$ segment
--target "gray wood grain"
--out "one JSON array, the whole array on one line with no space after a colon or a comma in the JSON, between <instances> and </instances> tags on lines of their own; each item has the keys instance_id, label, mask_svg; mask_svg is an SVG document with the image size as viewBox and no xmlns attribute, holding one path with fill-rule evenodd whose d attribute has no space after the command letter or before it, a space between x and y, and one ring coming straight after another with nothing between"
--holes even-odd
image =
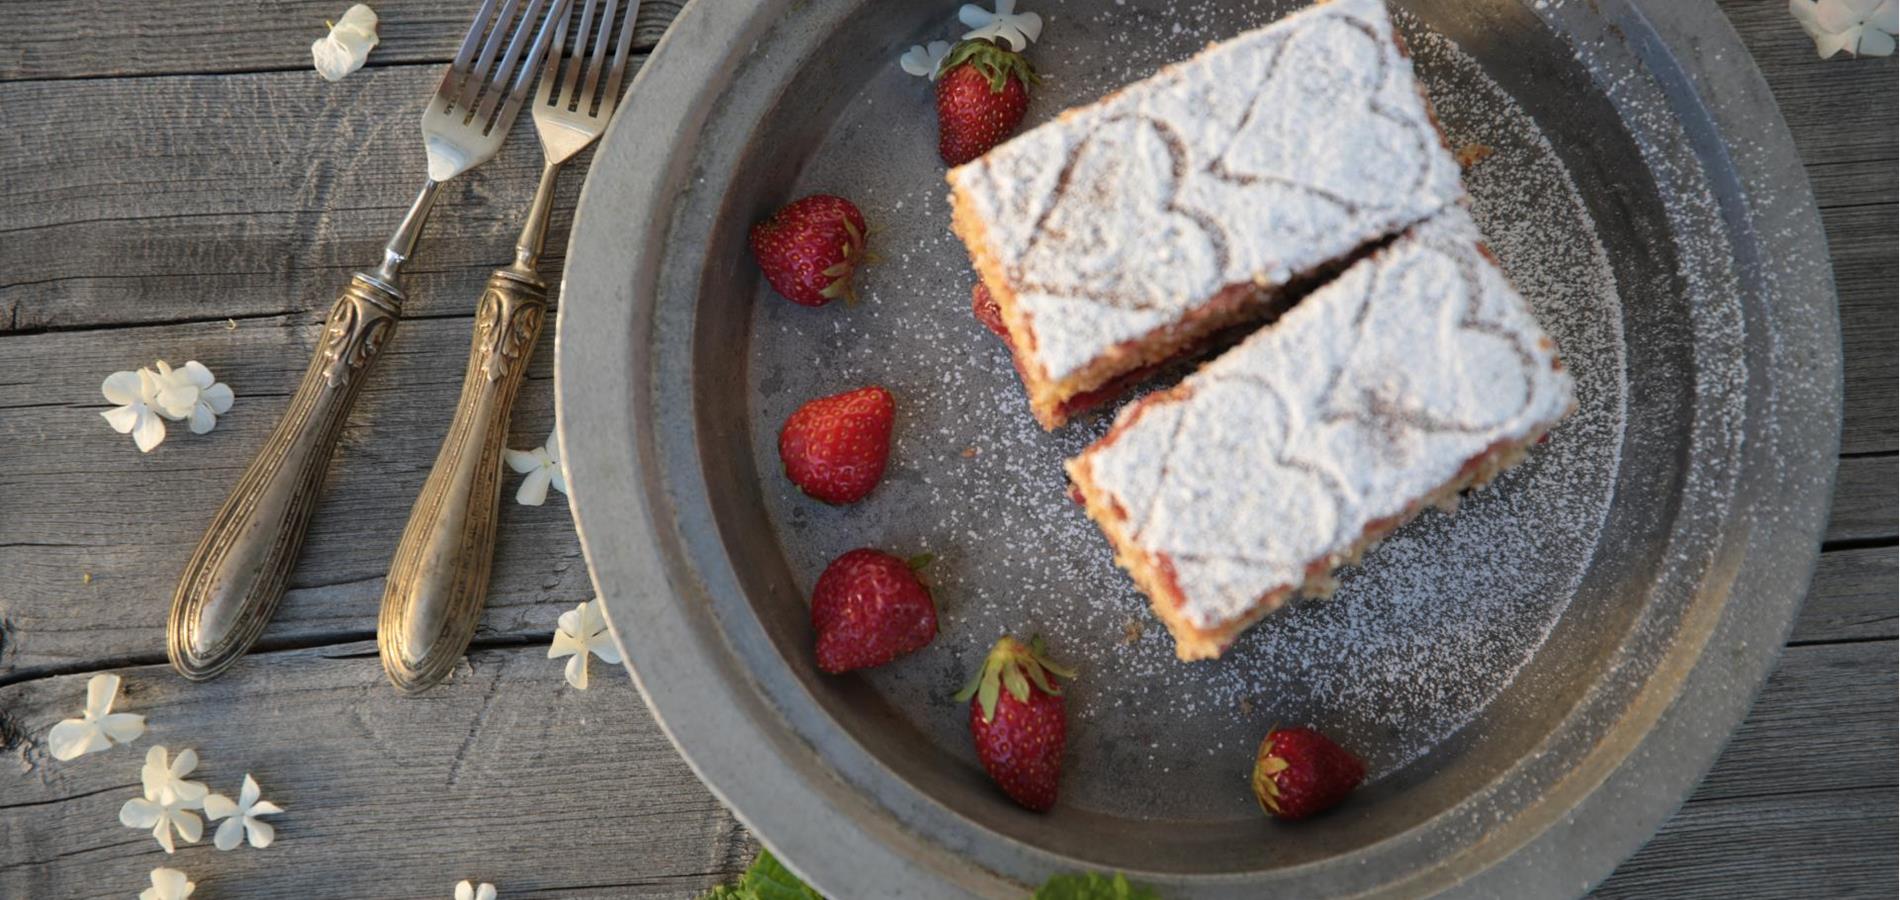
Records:
<instances>
[{"instance_id":1,"label":"gray wood grain","mask_svg":"<svg viewBox=\"0 0 1900 900\"><path fill-rule=\"evenodd\" d=\"M95 332L56 332L5 339L6 370L31 376L27 382L0 379L0 440L23 465L0 473L0 570L9 574L0 588L0 683L38 671L92 668L104 660L159 658L169 592L186 557L231 481L263 442L296 382L322 326L315 314L255 319L116 329L108 341ZM352 414L291 588L264 639L266 646L353 639L372 635L388 560L452 413L468 346L471 319L450 317L402 322ZM503 505L494 580L480 635L546 635L559 612L591 596L584 563L559 493L541 508ZM99 419L101 374L161 357L200 359L237 392L237 403L210 435L192 435L179 427L151 454L141 454ZM512 422L511 447L538 447L552 429L551 333L543 335ZM471 271L465 293L471 305L482 273ZM511 498L517 477L509 474L502 488Z\"/></svg>"},{"instance_id":2,"label":"gray wood grain","mask_svg":"<svg viewBox=\"0 0 1900 900\"><path fill-rule=\"evenodd\" d=\"M679 761L621 678L597 667L594 691L571 691L543 650L555 616L592 593L563 504L504 507L494 589L471 662L445 690L401 701L384 684L369 638L388 556L451 411L480 281L507 253L539 160L520 134L495 161L448 188L412 272L410 314L358 407L292 589L259 654L213 684L187 687L161 665L164 598L198 528L270 426L309 352L325 307L349 270L374 260L422 169L414 120L474 1L381 0L384 40L366 71L330 86L309 71L308 44L349 0L43 0L0 44L0 447L0 724L0 834L0 897L120 897L136 891L154 864L185 867L211 897L442 896L463 876L497 881L508 896L688 896L741 868L753 844ZM1821 62L1779 2L1720 0L1777 95L1822 210L1841 300L1846 387L1843 459L1827 546L1785 656L1748 720L1696 794L1649 845L1600 888L1601 897L1893 896L1895 892L1896 412L1896 170L1900 93L1894 59ZM135 788L141 750L153 742L199 747L212 787L228 792L248 769L287 807L277 848L221 854L201 845L167 860L148 837L116 825L116 808ZM158 357L202 359L238 391L239 405L210 436L181 435L146 457L96 419L100 378ZM44 729L79 709L86 673L107 668L127 675L125 709L150 714L155 730L137 746L62 764L44 757ZM538 445L553 423L546 338L514 419L513 447ZM645 0L637 47L650 48L681 0ZM555 236L564 236L580 179L569 176L557 204Z\"/></svg>"},{"instance_id":3,"label":"gray wood grain","mask_svg":"<svg viewBox=\"0 0 1900 900\"><path fill-rule=\"evenodd\" d=\"M1893 545L1825 552L1818 561L1811 588L1790 637L1790 642L1795 644L1859 640L1892 640L1900 635L1896 627L1896 584L1900 577L1896 572L1897 551Z\"/></svg>"},{"instance_id":4,"label":"gray wood grain","mask_svg":"<svg viewBox=\"0 0 1900 900\"><path fill-rule=\"evenodd\" d=\"M325 22L334 20L351 5L351 0L139 0L42 0L33 4L33 27L0 42L0 81L294 70L315 80L309 44L327 32ZM451 58L479 4L476 0L378 0L370 5L378 12L381 42L367 60L370 67L443 62ZM642 51L653 46L683 4L683 0L646 0L641 4L634 46Z\"/></svg>"},{"instance_id":5,"label":"gray wood grain","mask_svg":"<svg viewBox=\"0 0 1900 900\"><path fill-rule=\"evenodd\" d=\"M1829 543L1879 541L1892 544L1896 531L1896 509L1900 509L1900 502L1896 498L1896 457L1889 455L1843 458L1840 463L1830 519L1825 538Z\"/></svg>"},{"instance_id":6,"label":"gray wood grain","mask_svg":"<svg viewBox=\"0 0 1900 900\"><path fill-rule=\"evenodd\" d=\"M149 883L146 872L160 864L182 869L200 884L200 896L231 898L447 898L462 877L493 881L510 897L682 897L704 889L744 864L746 851L738 825L698 782L648 716L625 675L596 664L590 690L572 690L542 645L477 651L451 681L420 698L401 698L388 688L371 642L277 653L208 684L190 685L161 665L126 668L121 710L147 715L149 730L140 742L65 762L50 759L42 743L47 728L84 706L85 676L45 678L0 689L0 845L0 896L11 898L127 898ZM285 812L274 818L278 842L265 850L218 851L205 842L167 857L147 832L121 827L117 809L137 792L143 754L152 745L196 749L202 761L194 779L233 797L247 771Z\"/></svg>"},{"instance_id":7,"label":"gray wood grain","mask_svg":"<svg viewBox=\"0 0 1900 900\"><path fill-rule=\"evenodd\" d=\"M1604 898L1889 897L1895 896L1896 817L1895 769L1900 763L1892 736L1895 707L1895 643L1880 641L1789 648L1749 716L1703 783L1658 835L1602 885L1597 895Z\"/></svg>"}]
</instances>

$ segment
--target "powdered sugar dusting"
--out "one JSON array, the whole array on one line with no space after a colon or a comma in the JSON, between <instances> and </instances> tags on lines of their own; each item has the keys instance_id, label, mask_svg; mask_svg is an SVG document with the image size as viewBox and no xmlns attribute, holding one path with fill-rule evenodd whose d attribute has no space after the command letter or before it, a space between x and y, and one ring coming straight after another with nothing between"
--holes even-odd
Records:
<instances>
[{"instance_id":1,"label":"powdered sugar dusting","mask_svg":"<svg viewBox=\"0 0 1900 900\"><path fill-rule=\"evenodd\" d=\"M1273 287L1435 212L1460 194L1457 166L1442 146L1418 96L1410 62L1399 53L1382 0L1337 0L1227 41L1178 66L1027 132L949 175L984 228L988 254L997 260L1023 317L1011 325L1033 334L1028 362L1056 381L1075 373L1120 343L1176 322L1226 285L1250 283Z\"/></svg>"},{"instance_id":2,"label":"powdered sugar dusting","mask_svg":"<svg viewBox=\"0 0 1900 900\"><path fill-rule=\"evenodd\" d=\"M1478 249L1479 234L1463 210L1454 206L1318 290L1285 316L1186 379L1190 394L1124 412L1121 431L1077 460L1105 499L1130 513L1124 536L1143 554L1170 559L1181 591L1181 616L1200 629L1218 628L1244 616L1269 592L1298 589L1310 564L1348 556L1369 527L1426 500L1492 446L1528 444L1569 410L1572 386L1521 299Z\"/></svg>"},{"instance_id":3,"label":"powdered sugar dusting","mask_svg":"<svg viewBox=\"0 0 1900 900\"><path fill-rule=\"evenodd\" d=\"M1567 605L1597 543L1619 451L1625 396L1618 296L1595 231L1563 168L1529 119L1462 53L1399 19L1453 147L1479 142L1495 152L1465 172L1474 217L1575 376L1579 408L1532 457L1449 516L1432 511L1396 533L1361 567L1345 571L1335 600L1299 603L1251 630L1219 661L1183 664L1092 523L1067 499L1061 465L1106 430L1106 415L1046 435L1033 421L1003 345L970 316L968 255L950 233L927 84L896 71L865 86L787 196L828 190L853 198L865 210L881 262L862 272L860 305L805 309L761 291L751 332L752 435L763 498L794 578L806 592L829 560L859 545L938 556L925 573L942 611L942 633L932 647L864 676L906 722L975 767L961 706L950 699L999 633L1042 633L1055 656L1084 670L1069 692L1073 727L1062 802L1119 815L1218 820L1257 815L1244 784L1253 749L1269 725L1300 722L1323 728L1367 756L1376 778L1392 772L1455 734L1510 684ZM1092 0L1045 0L1046 31L1031 55L1047 77L1032 102L1031 120L1045 119L1293 7L1208 0L1107 7ZM774 444L777 426L802 401L873 381L890 387L899 403L894 455L886 483L858 506L835 510L803 498L780 475Z\"/></svg>"}]
</instances>

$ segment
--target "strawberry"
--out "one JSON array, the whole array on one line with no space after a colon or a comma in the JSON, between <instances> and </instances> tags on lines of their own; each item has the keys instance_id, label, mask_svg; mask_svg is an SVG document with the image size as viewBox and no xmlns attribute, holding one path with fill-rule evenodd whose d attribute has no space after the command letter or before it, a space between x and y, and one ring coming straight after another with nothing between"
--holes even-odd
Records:
<instances>
[{"instance_id":1,"label":"strawberry","mask_svg":"<svg viewBox=\"0 0 1900 900\"><path fill-rule=\"evenodd\" d=\"M1033 811L1047 811L1055 805L1066 732L1064 702L1059 685L1051 676L1074 678L1074 672L1047 659L1040 637L1026 645L1009 635L996 642L978 674L955 698L970 701L970 726L979 758L991 778L1017 803Z\"/></svg>"},{"instance_id":2,"label":"strawberry","mask_svg":"<svg viewBox=\"0 0 1900 900\"><path fill-rule=\"evenodd\" d=\"M847 199L823 194L804 197L783 207L750 230L749 243L755 259L776 292L795 303L817 308L841 296L855 302L852 279L857 267L868 260L866 250L866 223L860 211Z\"/></svg>"},{"instance_id":3,"label":"strawberry","mask_svg":"<svg viewBox=\"0 0 1900 900\"><path fill-rule=\"evenodd\" d=\"M999 306L983 283L979 282L972 287L972 302L973 312L978 321L994 334L1007 340L1008 334Z\"/></svg>"},{"instance_id":4,"label":"strawberry","mask_svg":"<svg viewBox=\"0 0 1900 900\"><path fill-rule=\"evenodd\" d=\"M854 503L870 493L879 482L886 467L895 412L894 397L882 386L871 386L809 401L788 417L779 435L778 449L787 477L808 495L823 502L838 505Z\"/></svg>"},{"instance_id":5,"label":"strawberry","mask_svg":"<svg viewBox=\"0 0 1900 900\"><path fill-rule=\"evenodd\" d=\"M936 89L940 156L947 165L956 166L971 161L1004 140L1020 124L1029 103L1028 86L1039 80L1027 60L1019 53L982 39L961 41L944 59Z\"/></svg>"},{"instance_id":6,"label":"strawberry","mask_svg":"<svg viewBox=\"0 0 1900 900\"><path fill-rule=\"evenodd\" d=\"M811 611L818 665L824 671L835 674L884 664L928 645L937 633L937 614L931 595L914 572L930 561L927 555L907 561L874 549L862 548L841 555L824 570L814 588Z\"/></svg>"},{"instance_id":7,"label":"strawberry","mask_svg":"<svg viewBox=\"0 0 1900 900\"><path fill-rule=\"evenodd\" d=\"M1364 763L1324 735L1308 728L1271 729L1259 747L1251 781L1255 797L1265 811L1283 820L1300 820L1336 806L1365 779Z\"/></svg>"}]
</instances>

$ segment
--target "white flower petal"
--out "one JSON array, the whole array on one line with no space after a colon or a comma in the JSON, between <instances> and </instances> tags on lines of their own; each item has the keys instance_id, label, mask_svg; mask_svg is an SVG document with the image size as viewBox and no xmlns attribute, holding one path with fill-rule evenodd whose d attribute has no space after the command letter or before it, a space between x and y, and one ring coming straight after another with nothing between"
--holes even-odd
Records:
<instances>
[{"instance_id":1,"label":"white flower petal","mask_svg":"<svg viewBox=\"0 0 1900 900\"><path fill-rule=\"evenodd\" d=\"M119 816L122 825L131 828L149 828L160 820L164 810L158 803L142 798L132 798L122 806Z\"/></svg>"},{"instance_id":2,"label":"white flower petal","mask_svg":"<svg viewBox=\"0 0 1900 900\"><path fill-rule=\"evenodd\" d=\"M247 773L241 786L240 795L240 804L248 810L256 807L261 796L261 790L253 776Z\"/></svg>"},{"instance_id":3,"label":"white flower petal","mask_svg":"<svg viewBox=\"0 0 1900 900\"><path fill-rule=\"evenodd\" d=\"M65 719L55 724L48 732L47 743L54 759L62 761L71 760L87 753L105 749L110 745L98 724L84 719Z\"/></svg>"},{"instance_id":4,"label":"white flower petal","mask_svg":"<svg viewBox=\"0 0 1900 900\"><path fill-rule=\"evenodd\" d=\"M186 363L182 370L183 376L188 382L202 390L212 387L216 380L209 369L194 359Z\"/></svg>"},{"instance_id":5,"label":"white flower petal","mask_svg":"<svg viewBox=\"0 0 1900 900\"><path fill-rule=\"evenodd\" d=\"M153 869L150 873L152 887L141 893L141 900L184 900L195 890L195 883L189 881L184 872L174 869L161 867Z\"/></svg>"},{"instance_id":6,"label":"white flower petal","mask_svg":"<svg viewBox=\"0 0 1900 900\"><path fill-rule=\"evenodd\" d=\"M140 391L142 382L137 372L131 371L119 371L108 376L102 384L102 393L109 402L120 405L129 405L140 401Z\"/></svg>"},{"instance_id":7,"label":"white flower petal","mask_svg":"<svg viewBox=\"0 0 1900 900\"><path fill-rule=\"evenodd\" d=\"M565 679L573 686L578 689L584 690L588 688L588 675L587 654L581 653L575 655L568 660L565 669Z\"/></svg>"},{"instance_id":8,"label":"white flower petal","mask_svg":"<svg viewBox=\"0 0 1900 900\"><path fill-rule=\"evenodd\" d=\"M135 444L141 452L148 452L163 442L166 436L166 429L162 419L147 412L139 416L133 431Z\"/></svg>"},{"instance_id":9,"label":"white flower petal","mask_svg":"<svg viewBox=\"0 0 1900 900\"><path fill-rule=\"evenodd\" d=\"M103 733L114 742L124 744L134 741L143 735L145 728L144 716L130 713L117 713L103 716L99 721Z\"/></svg>"},{"instance_id":10,"label":"white flower petal","mask_svg":"<svg viewBox=\"0 0 1900 900\"><path fill-rule=\"evenodd\" d=\"M159 391L155 408L169 419L176 421L187 417L198 402L200 391L195 385L174 380L165 380Z\"/></svg>"},{"instance_id":11,"label":"white flower petal","mask_svg":"<svg viewBox=\"0 0 1900 900\"><path fill-rule=\"evenodd\" d=\"M284 810L273 802L261 800L249 807L248 816L254 818L258 816L276 814L280 813Z\"/></svg>"},{"instance_id":12,"label":"white flower petal","mask_svg":"<svg viewBox=\"0 0 1900 900\"><path fill-rule=\"evenodd\" d=\"M513 472L524 474L539 468L540 464L534 451L520 451L509 449L503 451L504 459Z\"/></svg>"},{"instance_id":13,"label":"white flower petal","mask_svg":"<svg viewBox=\"0 0 1900 900\"><path fill-rule=\"evenodd\" d=\"M198 758L194 749L186 748L178 753L169 767L170 774L175 778L180 778L194 771L198 764Z\"/></svg>"},{"instance_id":14,"label":"white flower petal","mask_svg":"<svg viewBox=\"0 0 1900 900\"><path fill-rule=\"evenodd\" d=\"M100 411L102 416L116 432L123 434L131 433L140 421L145 408L141 404L118 407L110 410Z\"/></svg>"},{"instance_id":15,"label":"white flower petal","mask_svg":"<svg viewBox=\"0 0 1900 900\"><path fill-rule=\"evenodd\" d=\"M594 640L590 641L588 647L597 656L607 663L617 665L623 662L619 647L612 641L610 636L604 632Z\"/></svg>"},{"instance_id":16,"label":"white flower petal","mask_svg":"<svg viewBox=\"0 0 1900 900\"><path fill-rule=\"evenodd\" d=\"M187 810L173 809L170 814L171 821L180 836L190 843L197 843L202 838L203 822L196 813Z\"/></svg>"},{"instance_id":17,"label":"white flower petal","mask_svg":"<svg viewBox=\"0 0 1900 900\"><path fill-rule=\"evenodd\" d=\"M200 401L209 404L214 413L221 415L227 412L231 407L234 401L234 393L228 385L221 383L215 383L204 390Z\"/></svg>"},{"instance_id":18,"label":"white flower petal","mask_svg":"<svg viewBox=\"0 0 1900 900\"><path fill-rule=\"evenodd\" d=\"M476 893L476 900L496 900L497 894L497 890L493 884L482 883Z\"/></svg>"},{"instance_id":19,"label":"white flower petal","mask_svg":"<svg viewBox=\"0 0 1900 900\"><path fill-rule=\"evenodd\" d=\"M1867 20L1867 24L1890 34L1900 31L1900 0L1882 0Z\"/></svg>"},{"instance_id":20,"label":"white flower petal","mask_svg":"<svg viewBox=\"0 0 1900 900\"><path fill-rule=\"evenodd\" d=\"M253 818L247 818L243 820L250 845L254 848L261 849L269 847L274 841L274 827L269 823Z\"/></svg>"},{"instance_id":21,"label":"white flower petal","mask_svg":"<svg viewBox=\"0 0 1900 900\"><path fill-rule=\"evenodd\" d=\"M114 674L97 674L88 679L86 711L88 717L96 719L105 716L110 710L121 684L121 678Z\"/></svg>"},{"instance_id":22,"label":"white flower petal","mask_svg":"<svg viewBox=\"0 0 1900 900\"><path fill-rule=\"evenodd\" d=\"M245 830L243 820L237 817L231 817L226 819L217 827L214 837L213 844L219 851L228 851L234 849L243 841Z\"/></svg>"},{"instance_id":23,"label":"white flower petal","mask_svg":"<svg viewBox=\"0 0 1900 900\"><path fill-rule=\"evenodd\" d=\"M557 619L557 628L562 632L575 637L584 637L583 630L585 626L584 620L585 612L584 603L574 609L563 612Z\"/></svg>"},{"instance_id":24,"label":"white flower petal","mask_svg":"<svg viewBox=\"0 0 1900 900\"><path fill-rule=\"evenodd\" d=\"M213 820L223 819L236 820L240 805L223 794L211 793L203 798L202 807L207 817Z\"/></svg>"},{"instance_id":25,"label":"white flower petal","mask_svg":"<svg viewBox=\"0 0 1900 900\"><path fill-rule=\"evenodd\" d=\"M456 885L454 893L455 900L474 900L474 886L469 880L463 880Z\"/></svg>"},{"instance_id":26,"label":"white flower petal","mask_svg":"<svg viewBox=\"0 0 1900 900\"><path fill-rule=\"evenodd\" d=\"M548 469L538 467L526 475L518 489L515 498L518 504L532 506L544 505L553 475Z\"/></svg>"},{"instance_id":27,"label":"white flower petal","mask_svg":"<svg viewBox=\"0 0 1900 900\"><path fill-rule=\"evenodd\" d=\"M551 469L552 475L550 485L556 490L565 495L568 491L564 473L560 468L556 467Z\"/></svg>"},{"instance_id":28,"label":"white flower petal","mask_svg":"<svg viewBox=\"0 0 1900 900\"><path fill-rule=\"evenodd\" d=\"M168 761L168 750L163 745L151 747L148 751L141 772L141 779L145 800L158 801L169 780Z\"/></svg>"},{"instance_id":29,"label":"white flower petal","mask_svg":"<svg viewBox=\"0 0 1900 900\"><path fill-rule=\"evenodd\" d=\"M199 401L191 410L189 421L189 430L195 434L204 434L210 432L216 426L216 416L208 404Z\"/></svg>"},{"instance_id":30,"label":"white flower petal","mask_svg":"<svg viewBox=\"0 0 1900 900\"><path fill-rule=\"evenodd\" d=\"M1858 44L1853 51L1858 56L1892 56L1896 51L1896 37L1892 34L1870 26L1861 31Z\"/></svg>"},{"instance_id":31,"label":"white flower petal","mask_svg":"<svg viewBox=\"0 0 1900 900\"><path fill-rule=\"evenodd\" d=\"M547 463L558 466L561 456L561 449L559 431L549 433L543 448L547 457Z\"/></svg>"}]
</instances>

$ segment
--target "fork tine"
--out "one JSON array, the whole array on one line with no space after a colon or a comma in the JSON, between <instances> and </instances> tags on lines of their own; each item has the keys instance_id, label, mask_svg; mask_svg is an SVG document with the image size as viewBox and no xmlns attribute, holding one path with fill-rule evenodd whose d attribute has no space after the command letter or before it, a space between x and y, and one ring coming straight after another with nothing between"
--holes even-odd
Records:
<instances>
[{"instance_id":1,"label":"fork tine","mask_svg":"<svg viewBox=\"0 0 1900 900\"><path fill-rule=\"evenodd\" d=\"M482 5L473 18L469 29L456 55L444 73L443 80L437 91L437 98L453 98L459 96L466 80L471 75L470 62L484 34L497 0L483 0Z\"/></svg>"},{"instance_id":2,"label":"fork tine","mask_svg":"<svg viewBox=\"0 0 1900 900\"><path fill-rule=\"evenodd\" d=\"M519 0L503 0L502 8L489 30L479 57L469 70L469 75L452 101L454 108L462 113L465 121L475 107L483 88L491 79L491 69L503 41L510 31L510 24L514 22Z\"/></svg>"},{"instance_id":3,"label":"fork tine","mask_svg":"<svg viewBox=\"0 0 1900 900\"><path fill-rule=\"evenodd\" d=\"M586 56L587 41L600 0L587 0L578 28L575 33L574 44L563 79L563 91L559 105L563 109L572 108L579 99L579 88L581 73L581 68Z\"/></svg>"},{"instance_id":4,"label":"fork tine","mask_svg":"<svg viewBox=\"0 0 1900 900\"><path fill-rule=\"evenodd\" d=\"M524 48L529 43L531 30L539 22L539 28L532 32L537 40L546 35L552 23L539 20L548 0L529 0L520 20L512 31L505 53L488 79L487 87L475 116L475 121L484 132L490 127L492 115L503 98L503 93L512 91L518 84L511 85Z\"/></svg>"},{"instance_id":5,"label":"fork tine","mask_svg":"<svg viewBox=\"0 0 1900 900\"><path fill-rule=\"evenodd\" d=\"M574 6L568 2L560 17L560 23L553 33L553 40L548 50L540 84L537 90L537 104L548 105L554 103L560 92L561 82L559 75L565 48L566 39L574 14Z\"/></svg>"},{"instance_id":6,"label":"fork tine","mask_svg":"<svg viewBox=\"0 0 1900 900\"><path fill-rule=\"evenodd\" d=\"M538 71L542 57L554 35L561 30L565 22L564 14L571 0L555 0L555 4L537 32L533 42L508 91L507 99L491 127L507 128L513 121L529 92L528 88Z\"/></svg>"},{"instance_id":7,"label":"fork tine","mask_svg":"<svg viewBox=\"0 0 1900 900\"><path fill-rule=\"evenodd\" d=\"M606 86L601 94L598 109L600 115L610 115L617 102L626 69L635 30L635 22L639 9L639 0L633 0L629 4L618 38Z\"/></svg>"},{"instance_id":8,"label":"fork tine","mask_svg":"<svg viewBox=\"0 0 1900 900\"><path fill-rule=\"evenodd\" d=\"M578 103L576 111L583 115L591 115L594 102L601 75L607 64L607 46L612 37L613 9L609 8L600 23L593 46L588 55L588 63L584 85L578 95Z\"/></svg>"}]
</instances>

